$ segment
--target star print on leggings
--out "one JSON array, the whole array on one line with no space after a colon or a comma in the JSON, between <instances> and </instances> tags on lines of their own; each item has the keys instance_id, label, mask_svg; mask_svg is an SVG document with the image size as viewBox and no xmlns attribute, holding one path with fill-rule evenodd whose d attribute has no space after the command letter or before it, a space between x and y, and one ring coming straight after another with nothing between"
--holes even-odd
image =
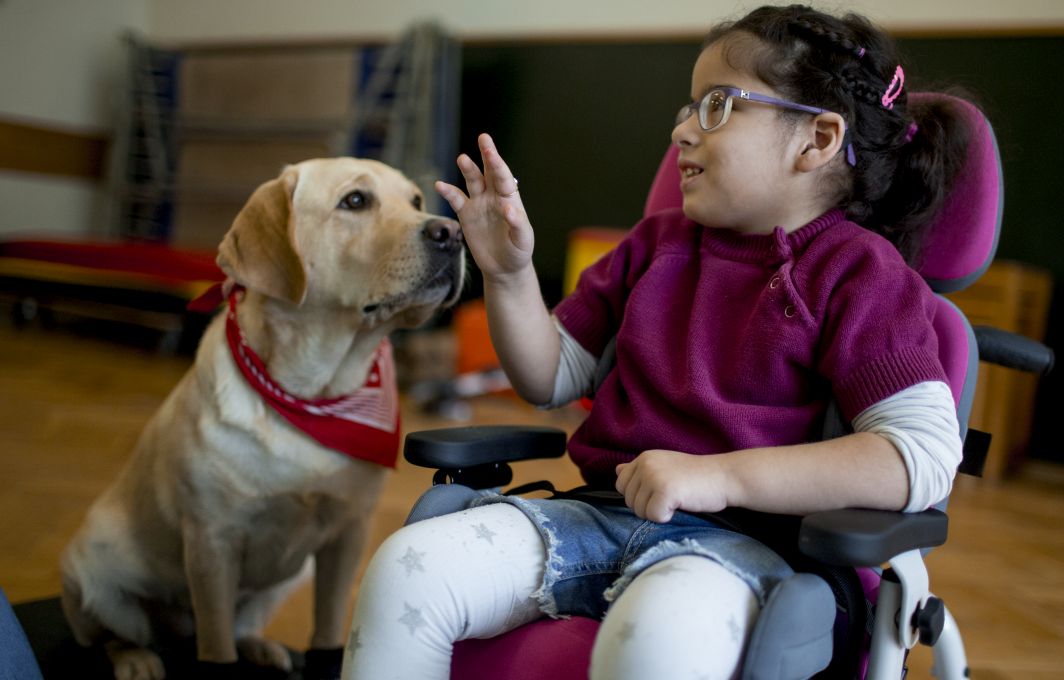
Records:
<instances>
[{"instance_id":1,"label":"star print on leggings","mask_svg":"<svg viewBox=\"0 0 1064 680\"><path fill-rule=\"evenodd\" d=\"M480 540L486 540L489 544L493 545L493 542L492 538L497 534L494 532L484 524L481 523L473 527L476 533L476 537Z\"/></svg>"},{"instance_id":2,"label":"star print on leggings","mask_svg":"<svg viewBox=\"0 0 1064 680\"><path fill-rule=\"evenodd\" d=\"M406 570L406 575L410 576L414 570L425 572L423 564L423 559L427 553L415 551L412 547L408 547L408 549L404 556L397 561L404 566Z\"/></svg>"},{"instance_id":3,"label":"star print on leggings","mask_svg":"<svg viewBox=\"0 0 1064 680\"><path fill-rule=\"evenodd\" d=\"M421 613L421 610L410 606L408 603L404 602L405 613L399 618L399 622L408 627L409 631L412 636L416 633L417 629L428 625Z\"/></svg>"},{"instance_id":4,"label":"star print on leggings","mask_svg":"<svg viewBox=\"0 0 1064 680\"><path fill-rule=\"evenodd\" d=\"M348 642L348 647L349 653L353 656L362 646L360 639L360 628L356 628L351 631Z\"/></svg>"},{"instance_id":5,"label":"star print on leggings","mask_svg":"<svg viewBox=\"0 0 1064 680\"><path fill-rule=\"evenodd\" d=\"M741 641L741 629L735 617L734 616L730 616L727 622L728 629L733 642L738 643Z\"/></svg>"}]
</instances>

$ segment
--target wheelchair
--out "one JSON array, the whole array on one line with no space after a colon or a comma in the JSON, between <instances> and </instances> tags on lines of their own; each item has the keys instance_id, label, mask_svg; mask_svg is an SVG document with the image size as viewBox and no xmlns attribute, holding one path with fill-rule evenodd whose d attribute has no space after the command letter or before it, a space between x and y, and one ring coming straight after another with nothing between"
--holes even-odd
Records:
<instances>
[{"instance_id":1,"label":"wheelchair","mask_svg":"<svg viewBox=\"0 0 1064 680\"><path fill-rule=\"evenodd\" d=\"M890 679L904 678L906 653L918 643L932 646L936 677L957 680L969 676L961 633L945 604L931 593L923 553L947 541L948 523L944 501L936 508L917 513L848 509L818 513L801 518L765 517L755 513L724 514L743 528L769 526L774 535L754 534L790 561L796 573L773 590L752 631L739 676L745 680L795 680L808 677ZM954 182L952 192L931 225L918 271L937 294L960 290L979 278L994 258L1001 221L1004 187L994 130L977 107L945 94L913 93L909 101L949 98L962 112L970 137L967 158ZM417 502L407 523L461 509L481 489L503 487L512 480L509 462L564 455L565 433L549 428L486 426L422 431L407 436L403 453L411 464L437 469L433 487ZM489 640L465 640L456 644L452 661L452 678L585 679L598 621L573 616L568 619L542 619ZM979 475L989 438L967 426L980 360L1038 373L1048 372L1054 363L1051 350L1037 342L988 327L972 328L958 308L940 295L935 324L942 361L956 405L966 455L958 472ZM674 146L661 163L646 201L645 214L682 204ZM613 491L583 488L556 495L606 503L624 501ZM829 410L824 427L824 438L846 433L840 418ZM536 488L554 489L546 482Z\"/></svg>"}]
</instances>

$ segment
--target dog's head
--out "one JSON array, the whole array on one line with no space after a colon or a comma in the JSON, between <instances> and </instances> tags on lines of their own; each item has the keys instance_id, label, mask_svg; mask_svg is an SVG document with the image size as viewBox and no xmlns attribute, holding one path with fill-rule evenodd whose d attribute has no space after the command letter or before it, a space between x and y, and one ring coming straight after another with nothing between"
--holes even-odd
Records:
<instances>
[{"instance_id":1,"label":"dog's head","mask_svg":"<svg viewBox=\"0 0 1064 680\"><path fill-rule=\"evenodd\" d=\"M327 307L359 315L369 327L389 322L397 326L414 326L426 321L437 308L457 301L464 275L464 252L461 230L455 221L423 212L423 193L399 171L377 161L348 158L310 160L285 168L279 177L260 186L244 206L219 247L218 264L227 275L245 287L298 306Z\"/></svg>"}]
</instances>

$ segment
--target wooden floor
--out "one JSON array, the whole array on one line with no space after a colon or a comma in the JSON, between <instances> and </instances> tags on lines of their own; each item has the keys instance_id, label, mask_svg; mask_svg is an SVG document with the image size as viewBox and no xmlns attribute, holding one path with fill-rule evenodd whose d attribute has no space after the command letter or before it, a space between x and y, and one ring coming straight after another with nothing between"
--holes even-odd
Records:
<instances>
[{"instance_id":1,"label":"wooden floor","mask_svg":"<svg viewBox=\"0 0 1064 680\"><path fill-rule=\"evenodd\" d=\"M190 364L187 358L161 356L135 343L119 344L62 330L16 329L0 321L0 514L0 585L15 603L58 594L58 556L92 500L116 474L132 447L142 425ZM965 638L973 679L983 680L1064 678L1064 467L1029 461L1019 475L995 487L978 482L960 484L951 501L951 540L929 557L932 587L949 605ZM369 550L400 525L413 500L428 486L431 473L402 463L389 482L374 518ZM505 397L481 399L472 405L475 421L549 423L571 430L579 421L580 411L538 412ZM306 588L290 599L270 628L270 634L292 647L303 648L309 633L310 601ZM566 461L526 464L517 472L518 482L548 477L561 484L576 484L576 470ZM450 423L406 409L404 430L443 426ZM911 658L911 678L930 677L929 653L920 648Z\"/></svg>"}]
</instances>

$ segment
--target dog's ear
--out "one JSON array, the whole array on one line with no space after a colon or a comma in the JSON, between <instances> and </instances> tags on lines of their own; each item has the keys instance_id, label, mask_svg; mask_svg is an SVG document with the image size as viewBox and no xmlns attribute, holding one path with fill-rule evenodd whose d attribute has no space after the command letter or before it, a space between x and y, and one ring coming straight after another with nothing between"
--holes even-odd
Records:
<instances>
[{"instance_id":1,"label":"dog's ear","mask_svg":"<svg viewBox=\"0 0 1064 680\"><path fill-rule=\"evenodd\" d=\"M269 296L301 304L306 294L306 273L295 239L295 222L292 213L292 198L298 178L298 170L289 166L276 178L258 187L238 214L219 247L217 262L220 268L238 283Z\"/></svg>"}]
</instances>

